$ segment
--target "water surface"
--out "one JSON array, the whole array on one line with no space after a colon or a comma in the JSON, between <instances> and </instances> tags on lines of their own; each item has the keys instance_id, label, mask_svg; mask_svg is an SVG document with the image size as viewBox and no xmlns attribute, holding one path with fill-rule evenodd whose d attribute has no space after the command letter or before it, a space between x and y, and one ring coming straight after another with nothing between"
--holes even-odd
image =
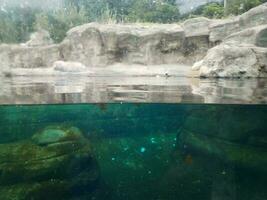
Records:
<instances>
[{"instance_id":1,"label":"water surface","mask_svg":"<svg viewBox=\"0 0 267 200\"><path fill-rule=\"evenodd\" d=\"M108 77L81 77L71 76L69 77L17 77L1 79L0 82L1 86L0 95L0 104L49 104L82 103L99 103L122 102L135 102L166 103L207 103L230 104L266 104L267 100L267 88L266 79L204 79L180 77L136 77L128 76L122 77L118 76Z\"/></svg>"}]
</instances>

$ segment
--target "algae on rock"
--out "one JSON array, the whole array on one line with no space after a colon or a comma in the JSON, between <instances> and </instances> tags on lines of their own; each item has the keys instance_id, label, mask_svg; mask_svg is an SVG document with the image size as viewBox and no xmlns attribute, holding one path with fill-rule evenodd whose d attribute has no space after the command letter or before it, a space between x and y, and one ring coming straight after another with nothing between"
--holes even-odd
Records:
<instances>
[{"instance_id":1,"label":"algae on rock","mask_svg":"<svg viewBox=\"0 0 267 200\"><path fill-rule=\"evenodd\" d=\"M14 143L0 145L0 149L1 153L0 158L0 199L12 200L16 199L20 200L37 199L67 199L73 196L87 193L97 187L100 175L98 165L92 153L90 142L84 138L78 129L74 127L67 128L65 127L49 127L36 134L30 139Z\"/></svg>"}]
</instances>

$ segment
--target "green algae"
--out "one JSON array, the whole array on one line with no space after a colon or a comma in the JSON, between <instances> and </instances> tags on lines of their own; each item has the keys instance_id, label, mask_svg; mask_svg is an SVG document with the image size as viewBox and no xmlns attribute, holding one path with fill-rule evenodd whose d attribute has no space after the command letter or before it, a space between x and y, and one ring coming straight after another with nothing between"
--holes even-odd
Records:
<instances>
[{"instance_id":1,"label":"green algae","mask_svg":"<svg viewBox=\"0 0 267 200\"><path fill-rule=\"evenodd\" d=\"M145 104L144 104L88 104L84 105L56 105L36 106L0 107L0 199L35 199L67 199L76 200L90 199L103 200L108 199L112 200L137 199L143 200L166 199L197 200L222 199L237 200L266 199L267 194L264 182L267 176L266 169L267 160L266 143L267 123L266 106L216 105Z\"/></svg>"},{"instance_id":2,"label":"green algae","mask_svg":"<svg viewBox=\"0 0 267 200\"><path fill-rule=\"evenodd\" d=\"M70 127L69 129L61 129L59 127L52 129L50 127L32 137L34 138L9 144L0 144L0 190L1 196L5 199L49 199L49 196L44 195L49 191L53 193L52 199L61 199L66 198L66 194L70 194L77 188L90 188L90 185L98 180L99 176L99 170L95 159L92 153L89 141L85 139L77 128ZM42 142L36 143L37 138L51 142L51 133L60 136L60 140L53 141L48 145L44 146ZM47 130L52 130L48 135ZM45 139L47 136L49 140Z\"/></svg>"}]
</instances>

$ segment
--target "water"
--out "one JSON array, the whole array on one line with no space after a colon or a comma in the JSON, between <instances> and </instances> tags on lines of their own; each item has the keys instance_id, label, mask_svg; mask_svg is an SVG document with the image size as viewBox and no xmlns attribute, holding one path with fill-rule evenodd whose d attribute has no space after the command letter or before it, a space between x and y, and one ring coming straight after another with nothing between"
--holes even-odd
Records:
<instances>
[{"instance_id":1,"label":"water","mask_svg":"<svg viewBox=\"0 0 267 200\"><path fill-rule=\"evenodd\" d=\"M0 81L1 88L0 93L0 104L54 104L77 103L104 103L116 102L163 103L206 103L229 104L267 104L267 79L204 79L180 77L161 77L117 76L113 76L105 77L78 77L74 76L66 77L34 77L28 76L6 78L6 79L1 78Z\"/></svg>"},{"instance_id":2,"label":"water","mask_svg":"<svg viewBox=\"0 0 267 200\"><path fill-rule=\"evenodd\" d=\"M187 200L267 200L266 180L267 176L267 109L266 105L200 104L153 103L146 104L142 103L86 103L88 104L58 105L4 105L0 107L0 199L11 200L67 199L80 200L87 199L136 200L172 200L176 199Z\"/></svg>"}]
</instances>

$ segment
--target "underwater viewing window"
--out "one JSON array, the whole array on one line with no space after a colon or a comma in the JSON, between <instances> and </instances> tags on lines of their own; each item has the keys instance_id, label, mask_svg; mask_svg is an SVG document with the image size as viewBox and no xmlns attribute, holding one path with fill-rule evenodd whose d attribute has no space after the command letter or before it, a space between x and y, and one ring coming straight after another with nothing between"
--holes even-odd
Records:
<instances>
[{"instance_id":1,"label":"underwater viewing window","mask_svg":"<svg viewBox=\"0 0 267 200\"><path fill-rule=\"evenodd\" d=\"M267 0L45 0L0 0L0 200L267 200Z\"/></svg>"}]
</instances>

